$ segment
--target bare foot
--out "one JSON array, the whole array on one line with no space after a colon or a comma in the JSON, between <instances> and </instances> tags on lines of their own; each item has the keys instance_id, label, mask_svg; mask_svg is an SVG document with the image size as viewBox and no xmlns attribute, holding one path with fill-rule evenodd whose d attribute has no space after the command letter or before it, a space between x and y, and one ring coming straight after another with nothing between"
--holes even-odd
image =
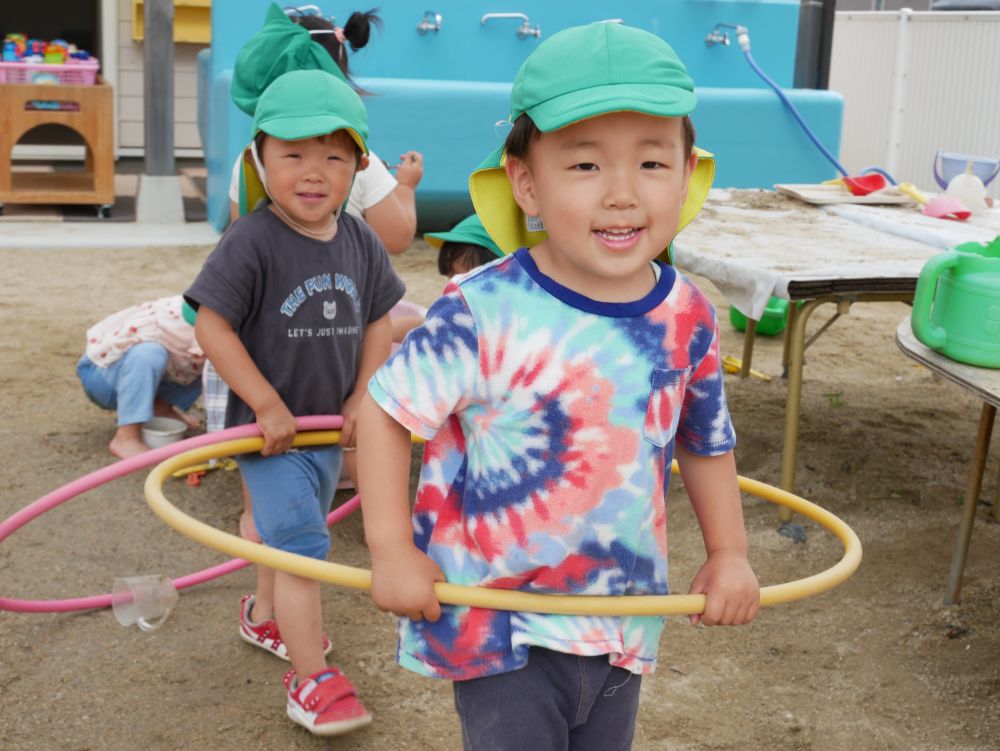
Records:
<instances>
[{"instance_id":1,"label":"bare foot","mask_svg":"<svg viewBox=\"0 0 1000 751\"><path fill-rule=\"evenodd\" d=\"M126 459L151 450L141 439L140 425L120 425L108 447L111 453L121 459Z\"/></svg>"},{"instance_id":2,"label":"bare foot","mask_svg":"<svg viewBox=\"0 0 1000 751\"><path fill-rule=\"evenodd\" d=\"M200 429L202 426L200 420L193 416L175 409L171 416L181 420L186 424L189 429Z\"/></svg>"},{"instance_id":3,"label":"bare foot","mask_svg":"<svg viewBox=\"0 0 1000 751\"><path fill-rule=\"evenodd\" d=\"M189 429L201 429L201 423L198 419L179 410L172 405L160 399L155 399L153 407L153 412L155 416L172 418L182 420Z\"/></svg>"}]
</instances>

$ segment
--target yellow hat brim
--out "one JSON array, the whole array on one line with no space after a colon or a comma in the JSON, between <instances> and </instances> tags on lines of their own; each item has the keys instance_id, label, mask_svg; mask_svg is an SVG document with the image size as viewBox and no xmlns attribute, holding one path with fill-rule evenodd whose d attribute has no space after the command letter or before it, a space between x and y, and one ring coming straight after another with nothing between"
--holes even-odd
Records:
<instances>
[{"instance_id":1,"label":"yellow hat brim","mask_svg":"<svg viewBox=\"0 0 1000 751\"><path fill-rule=\"evenodd\" d=\"M505 170L506 154L499 148L470 176L469 187L474 207L488 233L504 253L511 253L521 247L534 247L548 236L544 231L528 231L524 214L516 202ZM698 158L696 166L689 179L687 196L680 213L678 233L686 227L699 213L705 202L714 179L715 167L714 156L710 153L695 146L694 151Z\"/></svg>"},{"instance_id":2,"label":"yellow hat brim","mask_svg":"<svg viewBox=\"0 0 1000 751\"><path fill-rule=\"evenodd\" d=\"M247 147L244 151L241 160L241 176L239 210L240 216L244 216L252 211L262 199L268 199L267 191L254 165L251 148Z\"/></svg>"}]
</instances>

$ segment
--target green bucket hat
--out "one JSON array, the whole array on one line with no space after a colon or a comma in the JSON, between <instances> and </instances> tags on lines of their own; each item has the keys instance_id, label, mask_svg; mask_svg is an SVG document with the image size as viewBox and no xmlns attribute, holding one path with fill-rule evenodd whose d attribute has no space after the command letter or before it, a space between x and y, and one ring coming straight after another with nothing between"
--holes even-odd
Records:
<instances>
[{"instance_id":1,"label":"green bucket hat","mask_svg":"<svg viewBox=\"0 0 1000 751\"><path fill-rule=\"evenodd\" d=\"M345 130L363 153L367 154L368 123L366 109L358 94L343 80L320 70L300 70L281 75L265 90L258 100L252 128L255 137L259 131L283 140L296 140L322 136L338 130ZM267 195L256 162L253 141L244 152L240 190L240 213L245 214Z\"/></svg>"},{"instance_id":2,"label":"green bucket hat","mask_svg":"<svg viewBox=\"0 0 1000 751\"><path fill-rule=\"evenodd\" d=\"M525 113L543 133L557 130L585 119L614 112L633 111L661 117L681 117L692 113L696 104L693 82L681 60L669 45L655 34L616 23L596 23L560 31L541 44L521 65L511 91L510 122ZM529 231L524 214L516 203L505 170L506 155L502 147L490 154L470 177L470 192L477 213L491 236L505 253L513 252L519 247L536 245L547 237L544 231ZM714 160L710 153L696 148L698 163L689 181L687 198L681 210L678 232L700 212L714 177Z\"/></svg>"},{"instance_id":3,"label":"green bucket hat","mask_svg":"<svg viewBox=\"0 0 1000 751\"><path fill-rule=\"evenodd\" d=\"M321 70L346 80L343 72L323 46L313 40L309 30L293 22L277 4L272 4L267 12L264 27L246 43L237 55L231 86L231 96L234 103L244 112L251 116L255 114L257 101L267 87L281 75L295 70Z\"/></svg>"},{"instance_id":4,"label":"green bucket hat","mask_svg":"<svg viewBox=\"0 0 1000 751\"><path fill-rule=\"evenodd\" d=\"M478 245L486 248L499 257L505 255L486 231L478 215L472 214L464 219L449 231L425 234L424 238L427 243L439 250L445 242L449 242Z\"/></svg>"}]
</instances>

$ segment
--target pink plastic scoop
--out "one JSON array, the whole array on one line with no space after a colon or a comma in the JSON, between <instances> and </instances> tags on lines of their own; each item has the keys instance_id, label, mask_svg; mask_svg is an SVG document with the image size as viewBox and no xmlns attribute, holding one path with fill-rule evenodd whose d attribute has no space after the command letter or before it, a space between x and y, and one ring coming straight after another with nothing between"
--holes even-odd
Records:
<instances>
[{"instance_id":1,"label":"pink plastic scoop","mask_svg":"<svg viewBox=\"0 0 1000 751\"><path fill-rule=\"evenodd\" d=\"M969 218L971 211L958 200L950 196L943 194L930 199L909 183L901 183L897 188L902 192L911 197L923 206L922 213L927 216L958 221L963 221Z\"/></svg>"}]
</instances>

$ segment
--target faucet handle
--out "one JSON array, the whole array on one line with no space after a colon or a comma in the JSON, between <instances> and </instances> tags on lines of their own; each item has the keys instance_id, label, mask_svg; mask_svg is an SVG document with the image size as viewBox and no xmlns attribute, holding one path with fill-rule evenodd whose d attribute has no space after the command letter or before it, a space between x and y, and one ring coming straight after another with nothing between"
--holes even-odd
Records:
<instances>
[{"instance_id":1,"label":"faucet handle","mask_svg":"<svg viewBox=\"0 0 1000 751\"><path fill-rule=\"evenodd\" d=\"M422 35L432 32L436 32L440 31L442 20L442 15L432 10L427 10L420 22L416 25L417 32Z\"/></svg>"},{"instance_id":2,"label":"faucet handle","mask_svg":"<svg viewBox=\"0 0 1000 751\"><path fill-rule=\"evenodd\" d=\"M706 46L710 47L716 44L721 44L724 46L729 46L730 42L728 33L715 28L705 37Z\"/></svg>"},{"instance_id":3,"label":"faucet handle","mask_svg":"<svg viewBox=\"0 0 1000 751\"><path fill-rule=\"evenodd\" d=\"M541 30L539 25L532 26L526 17L522 25L517 30L517 34L519 38L525 38L532 36L539 38L541 37Z\"/></svg>"}]
</instances>

